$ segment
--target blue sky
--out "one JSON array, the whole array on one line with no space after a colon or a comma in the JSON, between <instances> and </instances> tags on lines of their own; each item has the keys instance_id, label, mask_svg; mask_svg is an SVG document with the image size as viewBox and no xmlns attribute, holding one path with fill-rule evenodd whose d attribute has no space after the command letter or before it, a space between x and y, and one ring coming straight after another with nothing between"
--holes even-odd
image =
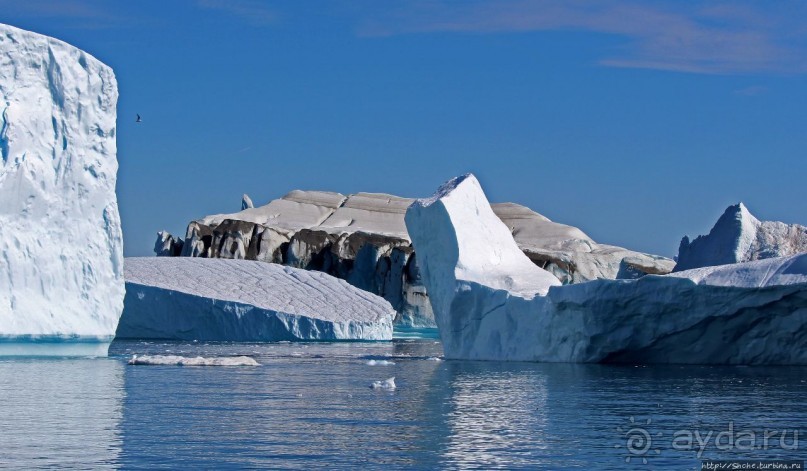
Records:
<instances>
[{"instance_id":1,"label":"blue sky","mask_svg":"<svg viewBox=\"0 0 807 471\"><path fill-rule=\"evenodd\" d=\"M236 211L245 192L259 205L296 188L354 192L384 192L413 197L430 195L444 180L469 171L476 173L491 200L520 202L557 221L577 225L598 241L669 256L675 255L681 236L705 233L728 205L743 200L759 218L807 224L807 19L807 4L802 2L528 1L299 1L185 0L121 2L85 0L0 0L0 22L54 36L84 49L115 68L120 87L118 143L120 167L118 189L127 256L150 255L157 229L182 234L188 221L207 214ZM135 113L141 113L144 123L134 124Z\"/></svg>"}]
</instances>

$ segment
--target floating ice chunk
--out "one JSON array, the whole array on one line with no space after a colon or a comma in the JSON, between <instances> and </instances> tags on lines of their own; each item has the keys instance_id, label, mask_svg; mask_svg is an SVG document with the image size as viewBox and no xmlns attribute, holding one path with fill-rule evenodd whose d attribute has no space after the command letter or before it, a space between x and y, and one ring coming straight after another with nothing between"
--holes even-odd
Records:
<instances>
[{"instance_id":1,"label":"floating ice chunk","mask_svg":"<svg viewBox=\"0 0 807 471\"><path fill-rule=\"evenodd\" d=\"M396 389L395 378L396 377L392 377L382 381L374 381L370 386L370 388L375 389L394 390Z\"/></svg>"},{"instance_id":2,"label":"floating ice chunk","mask_svg":"<svg viewBox=\"0 0 807 471\"><path fill-rule=\"evenodd\" d=\"M386 360L378 360L370 359L372 360L368 360L366 364L371 366L386 365L395 365L395 362L390 361Z\"/></svg>"},{"instance_id":3,"label":"floating ice chunk","mask_svg":"<svg viewBox=\"0 0 807 471\"><path fill-rule=\"evenodd\" d=\"M430 357L425 360L430 361L440 362L444 360L438 357Z\"/></svg>"},{"instance_id":4,"label":"floating ice chunk","mask_svg":"<svg viewBox=\"0 0 807 471\"><path fill-rule=\"evenodd\" d=\"M131 365L165 365L188 366L261 366L258 362L249 356L212 357L206 358L201 356L195 357L186 357L174 355L135 355L127 362Z\"/></svg>"}]
</instances>

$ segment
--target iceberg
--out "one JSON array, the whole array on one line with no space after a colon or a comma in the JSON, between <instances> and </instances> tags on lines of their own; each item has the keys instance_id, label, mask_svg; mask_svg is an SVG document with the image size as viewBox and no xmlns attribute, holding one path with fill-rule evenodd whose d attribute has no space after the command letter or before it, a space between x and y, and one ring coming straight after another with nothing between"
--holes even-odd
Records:
<instances>
[{"instance_id":1,"label":"iceberg","mask_svg":"<svg viewBox=\"0 0 807 471\"><path fill-rule=\"evenodd\" d=\"M126 259L125 267L126 289L125 307L117 330L117 338L235 341L370 340L390 340L392 336L392 322L395 312L389 303L379 297L356 288L327 274L254 261L181 257L177 258L143 257Z\"/></svg>"},{"instance_id":2,"label":"iceberg","mask_svg":"<svg viewBox=\"0 0 807 471\"><path fill-rule=\"evenodd\" d=\"M122 236L115 189L118 164L116 158L116 107L118 92L115 76L110 68L85 52L56 39L0 24L0 354L43 355L105 355L115 332L122 309L124 294Z\"/></svg>"},{"instance_id":3,"label":"iceberg","mask_svg":"<svg viewBox=\"0 0 807 471\"><path fill-rule=\"evenodd\" d=\"M434 322L427 296L420 280L403 219L406 209L413 200L385 194L361 193L346 196L339 193L295 190L260 207L246 208L237 213L212 215L190 222L184 240L164 232L158 233L155 249L157 255L256 260L323 272L346 280L352 285L383 297L393 305L398 313L396 323L419 326L433 326Z\"/></svg>"},{"instance_id":4,"label":"iceberg","mask_svg":"<svg viewBox=\"0 0 807 471\"><path fill-rule=\"evenodd\" d=\"M709 266L737 263L791 255L807 252L807 227L801 225L770 221L761 221L754 217L743 203L728 207L718 220L708 235L699 236L691 242L687 236L682 239L676 265L674 271L678 271Z\"/></svg>"},{"instance_id":5,"label":"iceberg","mask_svg":"<svg viewBox=\"0 0 807 471\"><path fill-rule=\"evenodd\" d=\"M358 193L347 196L337 193L296 190L257 209L243 202L239 213L212 215L190 222L184 240L164 232L159 232L154 251L159 256L183 256L258 260L325 272L347 281L352 285L383 297L391 303L398 313L395 323L400 326L435 326L428 294L422 282L417 261L404 220L406 210L414 200L382 193ZM513 203L501 203L492 206L494 212L507 226L520 248L533 263L550 272L563 283L577 283L599 278L631 279L650 274L670 273L676 263L672 260L595 242L579 228L554 222L529 208Z\"/></svg>"},{"instance_id":6,"label":"iceberg","mask_svg":"<svg viewBox=\"0 0 807 471\"><path fill-rule=\"evenodd\" d=\"M807 254L684 271L666 275L648 275L635 280L598 280L563 286L548 272L530 263L500 219L496 218L475 176L466 175L447 182L432 198L415 201L406 213L406 225L418 254L424 282L429 292L446 359L465 359L564 362L807 365Z\"/></svg>"}]
</instances>

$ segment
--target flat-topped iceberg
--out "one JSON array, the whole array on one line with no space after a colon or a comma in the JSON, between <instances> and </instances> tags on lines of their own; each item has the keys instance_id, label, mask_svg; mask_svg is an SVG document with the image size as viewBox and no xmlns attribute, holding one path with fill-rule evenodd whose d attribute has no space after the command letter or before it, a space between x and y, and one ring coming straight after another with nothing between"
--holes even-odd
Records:
<instances>
[{"instance_id":1,"label":"flat-topped iceberg","mask_svg":"<svg viewBox=\"0 0 807 471\"><path fill-rule=\"evenodd\" d=\"M161 231L155 244L155 252L160 256L176 256L257 260L323 272L347 281L352 285L383 297L398 311L397 322L404 324L433 326L433 318L427 296L421 283L403 219L406 209L413 200L385 194L359 193L347 196L339 193L295 190L262 206L252 207L242 201L242 212L211 215L189 223L184 240Z\"/></svg>"},{"instance_id":2,"label":"flat-topped iceberg","mask_svg":"<svg viewBox=\"0 0 807 471\"><path fill-rule=\"evenodd\" d=\"M406 214L406 225L418 255L424 281L430 295L446 358L463 359L510 360L557 362L616 362L710 364L807 364L807 254L679 272L672 275L649 275L636 280L598 280L561 287L547 271L529 265L527 256L522 254L506 227L493 213L475 176L467 175L448 182L430 199L414 202Z\"/></svg>"},{"instance_id":3,"label":"flat-topped iceberg","mask_svg":"<svg viewBox=\"0 0 807 471\"><path fill-rule=\"evenodd\" d=\"M86 53L59 40L0 24L0 354L45 355L106 355L121 313L124 294L122 240L115 189L118 164L116 158L116 106L118 93L114 71Z\"/></svg>"},{"instance_id":4,"label":"flat-topped iceberg","mask_svg":"<svg viewBox=\"0 0 807 471\"><path fill-rule=\"evenodd\" d=\"M392 322L395 312L389 303L382 298L354 287L327 274L254 261L181 257L173 258L127 258L125 265L126 291L125 306L117 332L117 338L137 338L197 340L256 341L337 340L390 340L392 336Z\"/></svg>"}]
</instances>

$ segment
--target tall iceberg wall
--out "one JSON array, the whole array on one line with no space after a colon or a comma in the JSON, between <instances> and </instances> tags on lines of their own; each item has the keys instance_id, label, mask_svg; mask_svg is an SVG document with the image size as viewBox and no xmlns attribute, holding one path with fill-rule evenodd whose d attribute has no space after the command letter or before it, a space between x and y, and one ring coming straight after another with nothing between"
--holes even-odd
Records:
<instances>
[{"instance_id":1,"label":"tall iceberg wall","mask_svg":"<svg viewBox=\"0 0 807 471\"><path fill-rule=\"evenodd\" d=\"M104 354L114 335L123 305L124 292L122 236L115 190L117 169L116 150L116 106L118 95L116 79L111 69L87 53L56 39L0 24L0 354Z\"/></svg>"}]
</instances>

